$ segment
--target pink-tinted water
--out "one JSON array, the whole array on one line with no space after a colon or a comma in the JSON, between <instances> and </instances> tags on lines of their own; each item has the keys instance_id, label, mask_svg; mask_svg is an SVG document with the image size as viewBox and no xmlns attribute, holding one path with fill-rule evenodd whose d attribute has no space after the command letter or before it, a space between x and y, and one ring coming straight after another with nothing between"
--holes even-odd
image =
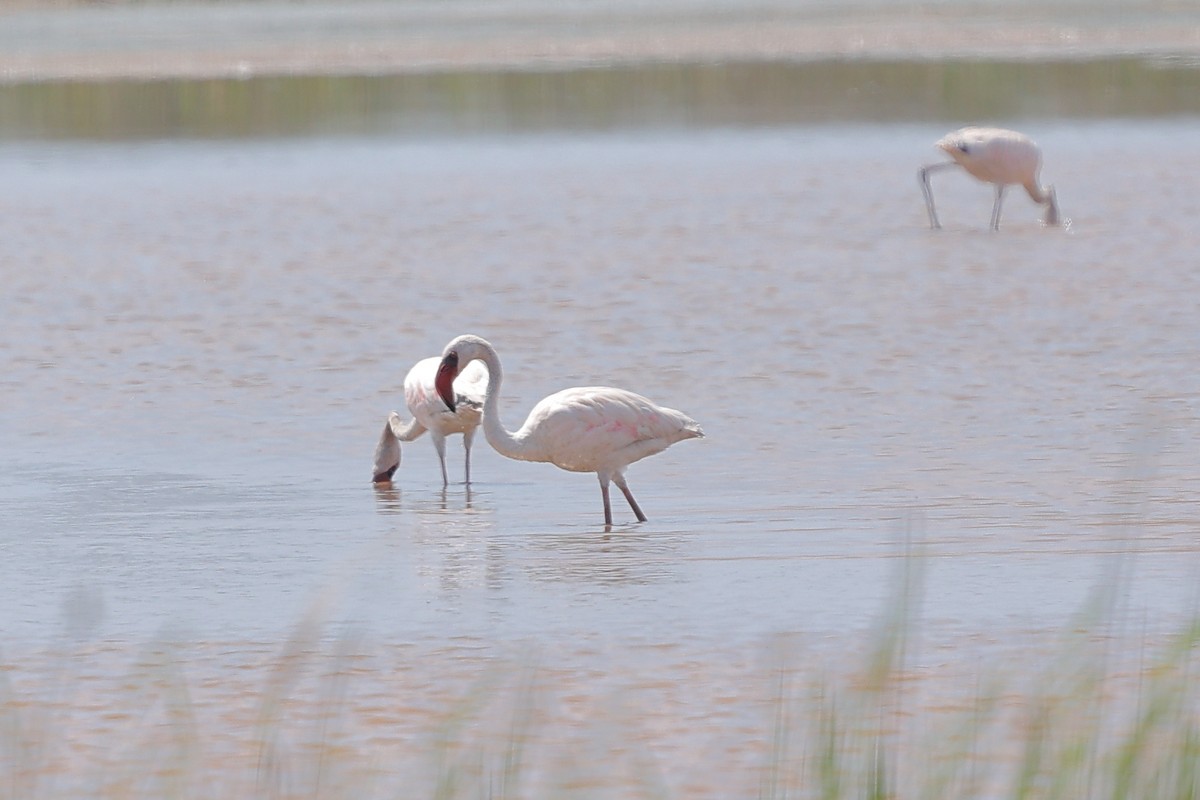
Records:
<instances>
[{"instance_id":1,"label":"pink-tinted water","mask_svg":"<svg viewBox=\"0 0 1200 800\"><path fill-rule=\"evenodd\" d=\"M84 641L119 650L165 639L221 654L185 663L219 689L245 653L272 652L306 615L381 647L460 667L521 650L548 651L583 705L607 701L613 686L706 663L699 685L716 692L709 670L733 680L774 635L792 633L820 651L871 627L909 541L927 557L920 631L946 648L924 651L933 662L975 652L976 637L1009 644L1064 626L1121 555L1126 584L1119 621L1139 631L1175 629L1194 611L1199 526L1200 272L1196 271L1198 199L1187 177L1200 167L1192 120L1027 125L1042 145L1069 227L1045 230L1028 198L1010 193L1000 233L987 231L992 192L958 173L934 177L944 231L929 231L916 175L941 127L899 126L422 141L368 139L106 145L7 145L0 150L0 231L2 404L0 494L0 621L10 653ZM490 338L505 361L504 422L515 428L536 399L560 387L600 383L626 387L694 416L708 434L632 467L628 479L651 521L637 526L618 504L616 530L605 532L594 478L503 459L477 441L473 486L443 489L429 441L407 444L394 490L370 487L370 456L387 411L401 408L406 369L464 331ZM707 745L680 734L668 782L678 791ZM461 447L450 440L450 474L461 482Z\"/></svg>"}]
</instances>

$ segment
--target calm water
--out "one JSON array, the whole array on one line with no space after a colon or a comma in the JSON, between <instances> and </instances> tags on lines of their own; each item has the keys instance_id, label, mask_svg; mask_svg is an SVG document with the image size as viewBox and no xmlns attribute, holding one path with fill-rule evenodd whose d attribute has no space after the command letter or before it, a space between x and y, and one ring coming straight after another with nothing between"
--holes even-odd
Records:
<instances>
[{"instance_id":1,"label":"calm water","mask_svg":"<svg viewBox=\"0 0 1200 800\"><path fill-rule=\"evenodd\" d=\"M1138 549L1137 604L1165 624L1190 610L1197 562L1196 357L1200 331L1190 175L1200 163L1188 122L1044 124L1036 129L1071 228L1042 230L1033 204L1013 194L999 236L986 231L991 192L959 175L937 176L944 232L928 232L914 172L940 128L888 126L432 142L367 139L141 145L13 145L3 149L4 382L2 627L16 641L54 636L81 595L101 637L143 637L177 627L196 637L269 636L297 619L320 591L337 590L330 616L385 638L567 636L731 642L778 630L841 631L864 625L881 601L891 561L912 529L933 558L926 612L942 627L1055 626L1078 605L1111 550ZM503 409L512 428L537 398L566 385L604 383L632 388L695 416L709 435L635 466L630 479L652 521L603 534L595 479L501 459L480 443L476 487L442 492L430 443L408 445L395 492L369 486L370 454L385 413L399 407L406 368L466 330L497 344L509 372ZM453 442L450 470L461 476L461 448Z\"/></svg>"},{"instance_id":2,"label":"calm water","mask_svg":"<svg viewBox=\"0 0 1200 800\"><path fill-rule=\"evenodd\" d=\"M412 781L435 760L411 752L491 667L539 652L560 736L600 764L634 742L650 745L674 796L744 796L765 748L756 726L780 634L838 670L886 605L905 550L925 555L917 670L969 672L982 650L1016 651L1067 626L1092 590L1123 574L1116 634L1136 648L1142 634L1176 630L1196 609L1200 304L1196 117L1153 114L1177 89L1162 85L1125 119L1106 118L1098 95L1061 117L1036 115L1019 126L1041 142L1069 227L1044 230L1029 200L1011 192L999 235L987 231L992 191L957 173L934 178L944 231L929 232L915 172L950 125L855 112L830 125L784 115L736 125L737 113L625 127L580 119L465 127L472 136L432 136L422 124L367 125L379 135L213 138L201 127L130 129L11 123L0 157L6 190L0 200L0 383L0 624L10 671L0 690L52 697L50 732L31 785L75 797L178 758L136 708L170 709L182 683L206 752L196 773L216 776L225 796L249 796L261 776L255 712L277 684L316 701L295 713L310 722L330 696L342 700L339 732L296 733L344 744L343 776L361 797L358 755ZM468 331L495 343L506 366L504 421L514 429L537 398L570 384L626 386L695 417L708 434L633 466L628 479L651 521L637 526L618 502L616 530L605 532L595 478L498 458L479 436L470 493L462 484L461 444L451 439L446 492L428 440L408 444L393 490L370 486L371 452L409 366ZM333 683L295 689L283 664L334 641ZM599 793L622 780L576 767ZM476 112L437 121L458 131ZM247 115L228 133L259 134ZM284 644L304 619L316 630Z\"/></svg>"}]
</instances>

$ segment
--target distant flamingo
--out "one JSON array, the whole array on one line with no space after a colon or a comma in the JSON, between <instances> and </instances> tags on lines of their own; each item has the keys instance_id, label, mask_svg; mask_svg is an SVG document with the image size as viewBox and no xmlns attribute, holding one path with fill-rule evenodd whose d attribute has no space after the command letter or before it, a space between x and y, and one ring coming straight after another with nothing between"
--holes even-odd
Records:
<instances>
[{"instance_id":1,"label":"distant flamingo","mask_svg":"<svg viewBox=\"0 0 1200 800\"><path fill-rule=\"evenodd\" d=\"M1041 149L1028 137L1018 132L996 128L966 127L948 134L936 142L935 146L948 154L954 160L923 166L918 173L924 192L931 228L941 228L936 213L929 177L930 173L959 165L978 180L995 185L996 190L991 222L991 230L998 230L1004 193L1008 185L1022 185L1035 203L1048 205L1044 220L1045 225L1059 225L1059 214L1054 186L1044 187L1039 185L1038 175L1041 159Z\"/></svg>"},{"instance_id":2,"label":"distant flamingo","mask_svg":"<svg viewBox=\"0 0 1200 800\"><path fill-rule=\"evenodd\" d=\"M465 370L452 386L456 395L455 410L448 410L436 393L435 380L440 359L435 356L419 361L407 374L404 384L406 404L413 417L406 425L395 411L390 413L376 449L373 472L375 483L389 482L399 465L401 457L399 442L411 442L428 430L440 460L444 487L448 484L445 456L445 440L448 435L462 433L465 451L466 482L470 484L470 451L474 433L480 422L484 395L488 380L487 370L481 364Z\"/></svg>"},{"instance_id":3,"label":"distant flamingo","mask_svg":"<svg viewBox=\"0 0 1200 800\"><path fill-rule=\"evenodd\" d=\"M622 389L603 387L570 388L548 396L535 405L521 428L513 434L504 428L499 418L498 401L503 375L500 360L492 345L480 337L465 334L447 344L435 380L437 391L452 412L458 405L451 383L472 362L483 361L490 376L483 403L483 427L487 441L502 455L517 460L547 462L572 472L596 472L601 486L606 526L613 525L609 493L610 480L620 488L639 522L647 520L628 487L623 473L628 465L661 451L678 441L704 436L698 424L679 411L661 407L641 396Z\"/></svg>"}]
</instances>

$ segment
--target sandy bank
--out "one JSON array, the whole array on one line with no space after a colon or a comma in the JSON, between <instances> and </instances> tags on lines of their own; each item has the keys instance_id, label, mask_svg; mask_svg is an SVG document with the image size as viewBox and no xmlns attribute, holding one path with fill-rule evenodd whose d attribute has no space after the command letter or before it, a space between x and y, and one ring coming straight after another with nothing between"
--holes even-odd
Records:
<instances>
[{"instance_id":1,"label":"sandy bank","mask_svg":"<svg viewBox=\"0 0 1200 800\"><path fill-rule=\"evenodd\" d=\"M1125 54L1192 57L1200 55L1200 7L1159 3L1152 9L1131 5L945 3L827 6L812 4L705 2L566 4L521 0L393 3L376 0L284 3L266 0L240 3L58 4L34 6L23 2L0 4L0 81L17 82L34 80L180 78L305 74L385 74L431 70L553 67L647 61L710 61L768 59L1004 57L1040 59L1084 58Z\"/></svg>"}]
</instances>

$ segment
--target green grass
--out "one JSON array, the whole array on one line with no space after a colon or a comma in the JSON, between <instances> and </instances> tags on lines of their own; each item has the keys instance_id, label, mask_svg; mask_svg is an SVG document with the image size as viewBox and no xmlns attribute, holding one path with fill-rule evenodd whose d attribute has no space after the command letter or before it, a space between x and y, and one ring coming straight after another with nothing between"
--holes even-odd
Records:
<instances>
[{"instance_id":1,"label":"green grass","mask_svg":"<svg viewBox=\"0 0 1200 800\"><path fill-rule=\"evenodd\" d=\"M176 80L61 80L0 83L0 140L135 140L169 137L231 138L334 134L442 135L553 131L677 128L681 126L778 125L941 121L947 125L973 119L1097 118L1194 115L1200 112L1200 70L1188 59L1150 59L1136 55L1085 59L1066 53L1061 60L1014 58L750 60L729 63L649 62L624 65L497 69L421 70L386 75L302 75Z\"/></svg>"}]
</instances>

